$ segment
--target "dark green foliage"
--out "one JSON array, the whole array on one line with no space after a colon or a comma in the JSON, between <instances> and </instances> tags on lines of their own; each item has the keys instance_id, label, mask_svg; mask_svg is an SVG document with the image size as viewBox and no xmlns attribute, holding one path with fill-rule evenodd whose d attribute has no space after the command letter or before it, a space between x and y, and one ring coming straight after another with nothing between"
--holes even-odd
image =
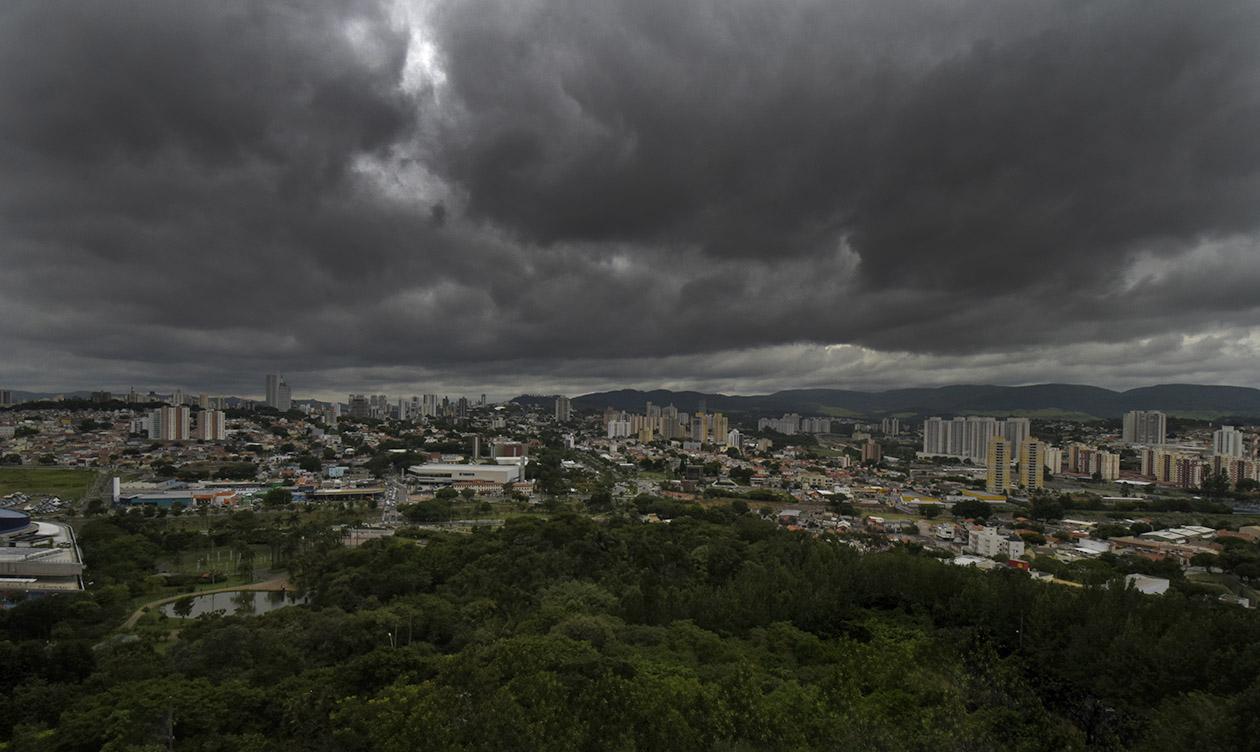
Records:
<instances>
[{"instance_id":1,"label":"dark green foliage","mask_svg":"<svg viewBox=\"0 0 1260 752\"><path fill-rule=\"evenodd\" d=\"M927 750L1242 749L1255 740L1254 708L1260 699L1260 617L1175 593L1157 599L1117 588L1074 588L1036 582L1015 571L979 572L900 552L863 555L833 541L791 534L755 515L643 496L634 505L671 523L597 522L578 515L513 519L497 532L428 537L425 546L399 537L297 557L297 582L311 594L311 604L255 617L210 617L185 622L179 639L171 645L100 639L124 600L108 601L107 592L29 602L0 614L0 688L8 699L0 734L18 749L83 750L167 747L190 750L373 750L541 749L556 750ZM121 581L156 553L142 531L104 521L83 526L95 552L104 542L121 547L117 561L102 568Z\"/></svg>"}]
</instances>

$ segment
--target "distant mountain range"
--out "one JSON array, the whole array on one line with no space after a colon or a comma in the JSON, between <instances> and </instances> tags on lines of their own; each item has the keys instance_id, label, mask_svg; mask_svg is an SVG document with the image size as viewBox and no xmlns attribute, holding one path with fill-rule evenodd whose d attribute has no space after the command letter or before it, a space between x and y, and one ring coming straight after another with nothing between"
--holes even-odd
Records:
<instances>
[{"instance_id":1,"label":"distant mountain range","mask_svg":"<svg viewBox=\"0 0 1260 752\"><path fill-rule=\"evenodd\" d=\"M1156 409L1176 416L1209 419L1231 416L1260 416L1260 390L1246 387L1181 384L1170 384L1115 391L1095 386L1064 384L1045 384L1024 386L958 385L933 388L913 388L874 392L834 389L809 389L780 391L772 394L743 396L695 392L621 390L588 394L573 398L573 406L585 409L613 408L641 413L647 401L661 406L672 404L683 411L694 412L703 403L706 409L734 413L797 413L858 417L984 414L1091 419L1118 418L1131 409ZM517 402L551 402L549 397L521 396Z\"/></svg>"}]
</instances>

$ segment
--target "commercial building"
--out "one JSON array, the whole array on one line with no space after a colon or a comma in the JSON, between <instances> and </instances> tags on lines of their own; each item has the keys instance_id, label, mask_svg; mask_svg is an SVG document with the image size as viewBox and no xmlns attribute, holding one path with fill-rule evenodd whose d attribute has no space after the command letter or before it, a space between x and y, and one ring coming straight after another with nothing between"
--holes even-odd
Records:
<instances>
[{"instance_id":1,"label":"commercial building","mask_svg":"<svg viewBox=\"0 0 1260 752\"><path fill-rule=\"evenodd\" d=\"M26 514L11 509L0 509L0 595L8 597L18 594L39 594L82 590L83 563L72 528L65 524L33 520Z\"/></svg>"},{"instance_id":2,"label":"commercial building","mask_svg":"<svg viewBox=\"0 0 1260 752\"><path fill-rule=\"evenodd\" d=\"M1122 439L1125 443L1157 446L1165 443L1167 432L1167 422L1166 415L1159 411L1151 411L1135 410L1125 414L1123 419L1122 434Z\"/></svg>"},{"instance_id":3,"label":"commercial building","mask_svg":"<svg viewBox=\"0 0 1260 752\"><path fill-rule=\"evenodd\" d=\"M428 463L409 467L408 474L423 484L434 486L467 485L501 485L520 481L523 477L523 464L465 464Z\"/></svg>"}]
</instances>

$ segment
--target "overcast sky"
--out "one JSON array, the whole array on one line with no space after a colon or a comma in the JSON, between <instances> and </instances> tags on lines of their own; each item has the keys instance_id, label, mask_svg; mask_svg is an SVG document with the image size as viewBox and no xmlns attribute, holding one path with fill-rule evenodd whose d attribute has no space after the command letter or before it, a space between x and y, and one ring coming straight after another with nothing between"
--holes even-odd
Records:
<instances>
[{"instance_id":1,"label":"overcast sky","mask_svg":"<svg viewBox=\"0 0 1260 752\"><path fill-rule=\"evenodd\" d=\"M261 395L264 372L284 372L298 397L346 394L578 392L627 386L761 392L794 387L886 388L915 385L1065 381L1119 387L1178 381L1260 386L1260 2L1134 0L862 0L454 0L444 3L8 1L0 4L0 386L18 389L151 388Z\"/></svg>"}]
</instances>

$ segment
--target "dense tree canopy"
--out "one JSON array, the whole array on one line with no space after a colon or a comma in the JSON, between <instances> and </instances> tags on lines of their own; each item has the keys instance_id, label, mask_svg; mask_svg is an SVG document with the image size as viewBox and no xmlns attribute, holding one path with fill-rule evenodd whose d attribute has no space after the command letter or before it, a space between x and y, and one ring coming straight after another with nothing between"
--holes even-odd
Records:
<instances>
[{"instance_id":1,"label":"dense tree canopy","mask_svg":"<svg viewBox=\"0 0 1260 752\"><path fill-rule=\"evenodd\" d=\"M1033 581L1017 571L978 572L904 551L862 555L840 542L789 533L750 514L685 506L673 510L670 524L645 524L614 518L603 524L578 515L512 519L500 530L417 541L395 537L347 549L323 544L295 553L297 583L310 593L310 604L250 617L203 617L187 622L173 644L111 636L132 576L143 576L157 545L141 531L102 521L83 536L106 580L91 594L31 601L0 613L0 690L9 698L0 731L14 749L90 750L174 747L189 750L388 750L529 749L568 750L1015 750L1244 748L1256 740L1260 685L1260 617L1177 593L1155 599L1116 586L1073 588Z\"/></svg>"}]
</instances>

